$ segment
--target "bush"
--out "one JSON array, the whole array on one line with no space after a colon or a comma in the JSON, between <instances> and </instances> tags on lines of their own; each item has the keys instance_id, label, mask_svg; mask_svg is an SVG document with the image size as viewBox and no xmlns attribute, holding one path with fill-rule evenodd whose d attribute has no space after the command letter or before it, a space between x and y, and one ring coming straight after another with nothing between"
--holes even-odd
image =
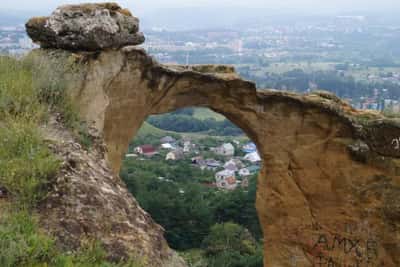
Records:
<instances>
[{"instance_id":1,"label":"bush","mask_svg":"<svg viewBox=\"0 0 400 267\"><path fill-rule=\"evenodd\" d=\"M256 250L256 241L251 235L249 231L243 227L237 224L228 222L229 223L217 224L213 225L209 234L203 241L203 245L206 250L207 255L214 255L219 254L225 251L232 250L237 251L242 254L254 254Z\"/></svg>"},{"instance_id":2,"label":"bush","mask_svg":"<svg viewBox=\"0 0 400 267\"><path fill-rule=\"evenodd\" d=\"M217 224L212 227L209 235L204 239L203 244L208 261L208 266L211 267L263 267L263 252L261 246L257 243L248 230L241 226L233 223L225 223L223 224Z\"/></svg>"}]
</instances>

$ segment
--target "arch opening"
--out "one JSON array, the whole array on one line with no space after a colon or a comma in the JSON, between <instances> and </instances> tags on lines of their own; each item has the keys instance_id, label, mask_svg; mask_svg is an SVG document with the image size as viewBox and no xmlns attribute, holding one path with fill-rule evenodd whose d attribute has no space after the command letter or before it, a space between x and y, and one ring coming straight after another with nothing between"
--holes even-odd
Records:
<instances>
[{"instance_id":1,"label":"arch opening","mask_svg":"<svg viewBox=\"0 0 400 267\"><path fill-rule=\"evenodd\" d=\"M242 262L251 262L249 266L263 266L263 236L255 206L258 176L262 166L262 161L256 145L242 130L221 114L204 107L188 107L157 115L150 115L142 125L130 143L121 165L120 176L139 203L165 230L165 238L172 248L182 252L186 261L193 265L206 266L229 266ZM223 251L217 246L224 246Z\"/></svg>"}]
</instances>

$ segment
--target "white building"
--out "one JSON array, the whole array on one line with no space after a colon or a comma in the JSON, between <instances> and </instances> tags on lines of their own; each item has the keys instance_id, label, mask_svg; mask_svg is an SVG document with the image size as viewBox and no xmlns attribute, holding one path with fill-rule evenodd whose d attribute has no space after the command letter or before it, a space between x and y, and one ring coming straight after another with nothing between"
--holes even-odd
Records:
<instances>
[{"instance_id":1,"label":"white building","mask_svg":"<svg viewBox=\"0 0 400 267\"><path fill-rule=\"evenodd\" d=\"M184 155L183 156L183 151L181 150L174 150L176 151L172 151L167 154L165 160L171 160L175 161L178 160L183 159Z\"/></svg>"},{"instance_id":2,"label":"white building","mask_svg":"<svg viewBox=\"0 0 400 267\"><path fill-rule=\"evenodd\" d=\"M193 147L192 143L189 141L184 141L183 146L183 151L184 153L188 153L190 152L192 147Z\"/></svg>"},{"instance_id":3,"label":"white building","mask_svg":"<svg viewBox=\"0 0 400 267\"><path fill-rule=\"evenodd\" d=\"M260 162L261 160L260 156L259 156L258 152L251 152L253 153L249 153L244 156L244 160L245 160L249 161L253 163Z\"/></svg>"},{"instance_id":4,"label":"white building","mask_svg":"<svg viewBox=\"0 0 400 267\"><path fill-rule=\"evenodd\" d=\"M169 143L163 143L165 144L161 144L161 148L169 150L171 150L175 149L174 146Z\"/></svg>"},{"instance_id":5,"label":"white building","mask_svg":"<svg viewBox=\"0 0 400 267\"><path fill-rule=\"evenodd\" d=\"M230 143L226 143L222 145L221 146L214 149L215 153L224 156L234 156L235 152L235 150L234 146Z\"/></svg>"},{"instance_id":6,"label":"white building","mask_svg":"<svg viewBox=\"0 0 400 267\"><path fill-rule=\"evenodd\" d=\"M250 176L251 174L248 168L243 168L241 169L240 169L238 174L243 177Z\"/></svg>"}]
</instances>

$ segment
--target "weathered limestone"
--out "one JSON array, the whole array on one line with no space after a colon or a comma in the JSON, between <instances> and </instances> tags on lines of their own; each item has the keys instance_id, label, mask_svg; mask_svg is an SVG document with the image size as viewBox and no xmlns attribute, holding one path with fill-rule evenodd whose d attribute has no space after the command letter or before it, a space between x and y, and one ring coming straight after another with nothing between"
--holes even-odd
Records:
<instances>
[{"instance_id":1,"label":"weathered limestone","mask_svg":"<svg viewBox=\"0 0 400 267\"><path fill-rule=\"evenodd\" d=\"M71 52L53 49L39 49L31 53L38 67L37 80L50 77L65 82L66 89L84 119L98 131L97 137L106 143L106 157L109 165L117 174L129 142L149 115L163 113L190 106L208 107L222 114L244 130L257 145L263 160L263 166L259 179L256 205L264 234L266 267L297 267L380 266L391 267L400 266L400 121L387 119L378 114L356 110L333 95L325 92L317 92L305 95L269 90L257 91L254 83L240 79L233 69L225 66L164 66L157 63L142 50L131 45L121 49L96 52ZM127 252L138 246L151 261L151 266L168 266L174 257L161 237L162 231L149 218L143 219L144 213L129 196L116 176L111 175L105 163L100 166L83 166L78 169L79 174L74 180L62 179L55 184L62 196L51 198L43 219L48 229L56 233L61 241L70 234L99 236L107 244L122 240L117 251ZM55 218L63 218L64 214L68 216L68 224L58 223ZM124 221L126 226L106 228L106 225L117 225L117 221ZM95 218L102 218L101 227L93 227ZM120 217L110 218L114 206ZM68 228L70 224L79 229L78 234ZM91 177L89 186L85 186L87 177ZM103 168L107 175L97 173ZM106 206L108 196L111 207ZM53 47L51 42L43 47ZM158 255L156 251L168 251Z\"/></svg>"},{"instance_id":2,"label":"weathered limestone","mask_svg":"<svg viewBox=\"0 0 400 267\"><path fill-rule=\"evenodd\" d=\"M108 48L120 48L127 45L137 45L144 42L144 37L142 33L139 33L139 20L135 17L127 10L120 7L114 3L105 3L101 4L68 5L60 7L54 11L50 17L31 18L26 25L27 32L34 42L40 44L42 48L58 48L70 50L95 51Z\"/></svg>"}]
</instances>

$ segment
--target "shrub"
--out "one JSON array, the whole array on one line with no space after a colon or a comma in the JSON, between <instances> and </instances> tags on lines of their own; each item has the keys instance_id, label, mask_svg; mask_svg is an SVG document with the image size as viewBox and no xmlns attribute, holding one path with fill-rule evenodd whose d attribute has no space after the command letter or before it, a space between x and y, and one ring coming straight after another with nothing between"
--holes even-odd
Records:
<instances>
[{"instance_id":1,"label":"shrub","mask_svg":"<svg viewBox=\"0 0 400 267\"><path fill-rule=\"evenodd\" d=\"M261 246L257 243L248 230L241 226L234 223L226 223L222 224L216 224L212 226L209 235L204 239L203 244L208 261L208 267L220 267L224 266L229 267L263 267L263 252Z\"/></svg>"},{"instance_id":2,"label":"shrub","mask_svg":"<svg viewBox=\"0 0 400 267\"><path fill-rule=\"evenodd\" d=\"M203 244L205 248L208 255L213 255L221 253L228 250L232 250L237 251L242 254L254 254L257 246L256 242L248 230L237 224L228 222L229 223L217 224L211 227L210 234L204 239Z\"/></svg>"}]
</instances>

